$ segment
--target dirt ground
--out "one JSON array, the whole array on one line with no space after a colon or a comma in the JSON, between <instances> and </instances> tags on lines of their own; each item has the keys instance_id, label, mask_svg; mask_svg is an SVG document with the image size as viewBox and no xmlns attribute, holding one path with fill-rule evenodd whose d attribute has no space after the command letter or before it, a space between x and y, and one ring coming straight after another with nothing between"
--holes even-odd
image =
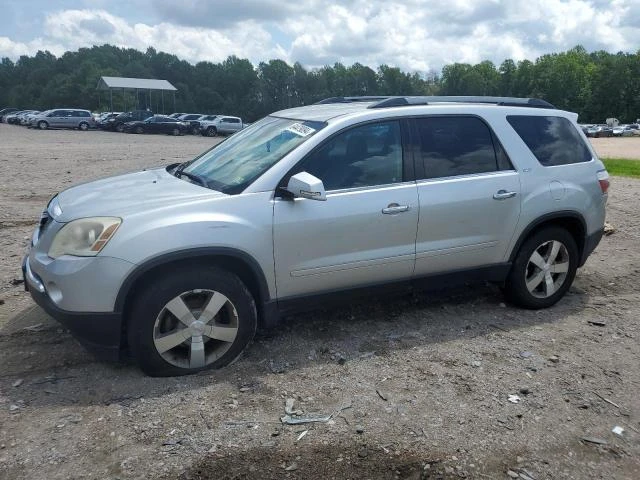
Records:
<instances>
[{"instance_id":1,"label":"dirt ground","mask_svg":"<svg viewBox=\"0 0 640 480\"><path fill-rule=\"evenodd\" d=\"M121 172L187 159L211 145L216 139L196 137L141 136L102 132L38 131L0 124L0 387L0 479L286 478L327 479L403 478L628 479L640 479L640 288L640 181L613 177L607 220L616 227L580 271L569 294L555 307L542 311L524 311L504 304L498 288L488 285L445 292L379 299L288 318L275 330L260 335L239 362L222 370L183 378L146 378L134 365L99 363L30 300L20 283L20 261L40 213L51 195L71 184ZM623 157L640 156L640 139L595 139L600 154ZM287 397L295 399L295 409L332 416L328 422L289 426L280 421ZM519 403L509 402L509 395L518 395ZM611 431L617 426L623 429L621 436Z\"/></svg>"}]
</instances>

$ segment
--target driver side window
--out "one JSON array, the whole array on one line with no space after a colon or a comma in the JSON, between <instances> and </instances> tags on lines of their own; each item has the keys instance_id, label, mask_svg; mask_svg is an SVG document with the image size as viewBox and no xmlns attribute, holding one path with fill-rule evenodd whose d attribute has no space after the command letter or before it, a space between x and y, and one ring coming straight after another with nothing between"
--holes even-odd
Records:
<instances>
[{"instance_id":1,"label":"driver side window","mask_svg":"<svg viewBox=\"0 0 640 480\"><path fill-rule=\"evenodd\" d=\"M322 180L326 190L334 190L381 185L397 183L402 181L402 146L399 121L388 121L384 122L367 124L350 129L337 135L308 156L296 170L296 174L304 170Z\"/></svg>"}]
</instances>

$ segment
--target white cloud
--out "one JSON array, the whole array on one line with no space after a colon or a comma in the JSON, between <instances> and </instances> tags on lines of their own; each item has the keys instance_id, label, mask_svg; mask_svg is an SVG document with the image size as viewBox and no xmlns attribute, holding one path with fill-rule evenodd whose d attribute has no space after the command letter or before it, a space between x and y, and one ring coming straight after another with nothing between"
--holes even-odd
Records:
<instances>
[{"instance_id":1,"label":"white cloud","mask_svg":"<svg viewBox=\"0 0 640 480\"><path fill-rule=\"evenodd\" d=\"M212 14L213 3L201 0L179 2L179 7L173 2L147 0L149 9L157 20L146 23L129 20L121 10L119 16L109 12L109 2L100 2L103 9L62 10L46 14L39 38L18 41L8 36L0 37L0 55L15 58L21 54L33 54L39 49L48 49L56 54L90 45L107 43L144 50L149 46L174 54L191 62L206 60L217 62L232 54L257 62L278 58L312 67L341 62L347 65L358 62L375 68L383 63L411 71L427 71L454 62L476 63L488 59L498 64L507 58L532 60L545 53L564 51L580 43L589 50L634 51L640 48L639 0L448 0L345 0L340 2L300 0L294 3L274 0L251 0L227 3ZM146 0L137 0L138 8Z\"/></svg>"}]
</instances>

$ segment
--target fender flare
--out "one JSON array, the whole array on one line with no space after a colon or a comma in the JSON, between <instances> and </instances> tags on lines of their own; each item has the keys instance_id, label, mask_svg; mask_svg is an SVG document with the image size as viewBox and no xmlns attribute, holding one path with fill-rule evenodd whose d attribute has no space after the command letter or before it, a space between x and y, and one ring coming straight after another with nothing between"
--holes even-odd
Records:
<instances>
[{"instance_id":1,"label":"fender flare","mask_svg":"<svg viewBox=\"0 0 640 480\"><path fill-rule=\"evenodd\" d=\"M259 264L252 256L245 252L237 249L225 247L200 247L166 253L151 258L136 267L125 279L120 288L117 295L114 307L114 312L123 312L129 293L138 280L151 270L157 267L177 261L184 260L190 260L209 257L227 257L242 261L251 271L257 283L260 298L256 298L256 303L265 304L270 301L270 296L267 282L263 271Z\"/></svg>"},{"instance_id":2,"label":"fender flare","mask_svg":"<svg viewBox=\"0 0 640 480\"><path fill-rule=\"evenodd\" d=\"M580 255L582 258L582 252L587 232L586 222L581 214L575 211L567 210L565 211L559 211L545 214L537 218L533 221L523 230L511 251L509 258L509 262L513 262L522 245L527 238L535 229L548 222L569 218L580 222L582 229L582 238L576 239L580 250Z\"/></svg>"}]
</instances>

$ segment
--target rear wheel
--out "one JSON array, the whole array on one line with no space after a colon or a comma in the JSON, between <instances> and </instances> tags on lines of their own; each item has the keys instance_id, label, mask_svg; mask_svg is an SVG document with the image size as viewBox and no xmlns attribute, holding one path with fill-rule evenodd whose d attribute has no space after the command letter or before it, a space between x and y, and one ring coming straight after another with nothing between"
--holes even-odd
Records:
<instances>
[{"instance_id":1,"label":"rear wheel","mask_svg":"<svg viewBox=\"0 0 640 480\"><path fill-rule=\"evenodd\" d=\"M85 122L81 122L78 127L81 131L87 131L89 128L89 124Z\"/></svg>"},{"instance_id":2,"label":"rear wheel","mask_svg":"<svg viewBox=\"0 0 640 480\"><path fill-rule=\"evenodd\" d=\"M536 309L550 307L562 298L574 280L579 259L579 253L575 240L567 230L557 227L548 227L534 234L525 241L519 251L514 262L505 286L505 293L508 299L514 303L525 308Z\"/></svg>"},{"instance_id":3,"label":"rear wheel","mask_svg":"<svg viewBox=\"0 0 640 480\"><path fill-rule=\"evenodd\" d=\"M42 121L38 122L38 128L42 130L46 130L48 127L48 123L45 121Z\"/></svg>"},{"instance_id":4,"label":"rear wheel","mask_svg":"<svg viewBox=\"0 0 640 480\"><path fill-rule=\"evenodd\" d=\"M124 124L120 123L116 125L115 129L116 131L121 133L124 132Z\"/></svg>"},{"instance_id":5,"label":"rear wheel","mask_svg":"<svg viewBox=\"0 0 640 480\"><path fill-rule=\"evenodd\" d=\"M173 128L172 133L173 136L177 136L180 135L180 130L177 128Z\"/></svg>"},{"instance_id":6,"label":"rear wheel","mask_svg":"<svg viewBox=\"0 0 640 480\"><path fill-rule=\"evenodd\" d=\"M217 129L214 127L208 127L206 131L208 136L211 137L215 137L217 134Z\"/></svg>"},{"instance_id":7,"label":"rear wheel","mask_svg":"<svg viewBox=\"0 0 640 480\"><path fill-rule=\"evenodd\" d=\"M235 274L212 267L188 267L159 278L138 296L132 309L128 327L128 338L130 349L144 372L153 376L166 376L191 374L202 370L222 367L234 361L253 339L258 321L254 299L246 287Z\"/></svg>"}]
</instances>

